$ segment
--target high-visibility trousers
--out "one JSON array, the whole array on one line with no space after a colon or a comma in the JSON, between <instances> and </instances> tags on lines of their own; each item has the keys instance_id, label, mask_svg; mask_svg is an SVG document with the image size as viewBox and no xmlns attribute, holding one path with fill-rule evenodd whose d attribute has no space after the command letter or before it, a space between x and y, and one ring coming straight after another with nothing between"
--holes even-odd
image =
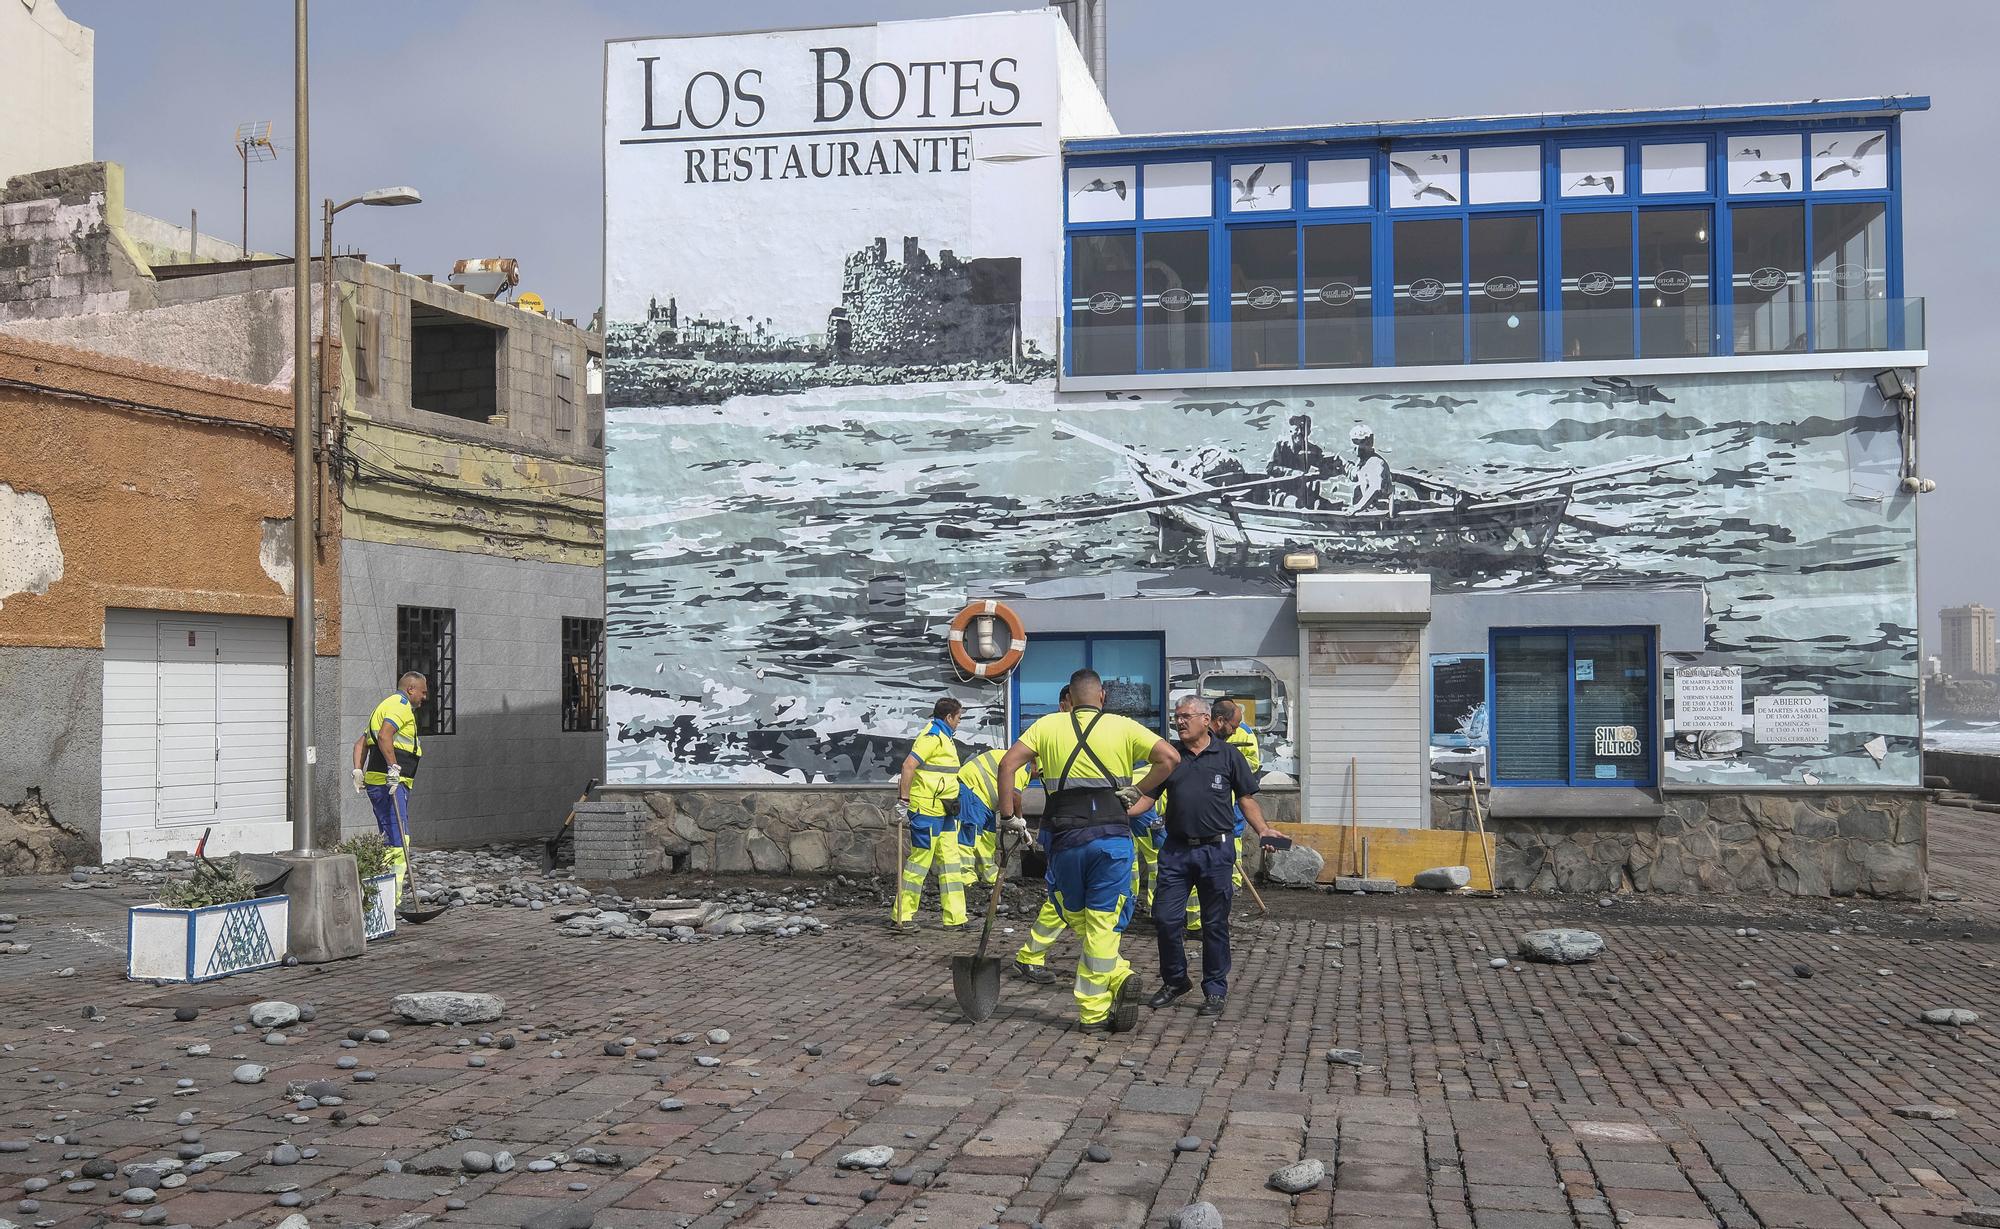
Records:
<instances>
[{"instance_id":1,"label":"high-visibility trousers","mask_svg":"<svg viewBox=\"0 0 2000 1229\"><path fill-rule=\"evenodd\" d=\"M967 918L956 822L941 815L924 815L912 812L909 817L909 857L902 869L900 886L892 914L896 923L908 922L916 917L926 880L933 865L937 867L942 922L946 926L964 925Z\"/></svg>"},{"instance_id":2,"label":"high-visibility trousers","mask_svg":"<svg viewBox=\"0 0 2000 1229\"><path fill-rule=\"evenodd\" d=\"M1157 878L1159 846L1154 836L1155 829L1149 828L1142 833L1135 835L1135 853L1132 882L1132 894L1138 907L1151 911L1154 900L1154 888Z\"/></svg>"},{"instance_id":3,"label":"high-visibility trousers","mask_svg":"<svg viewBox=\"0 0 2000 1229\"><path fill-rule=\"evenodd\" d=\"M385 851L385 865L395 873L399 891L406 882L407 874L406 850L409 836L408 815L408 785L399 781L395 786L370 784L363 787L373 810Z\"/></svg>"},{"instance_id":4,"label":"high-visibility trousers","mask_svg":"<svg viewBox=\"0 0 2000 1229\"><path fill-rule=\"evenodd\" d=\"M961 785L958 824L958 840L966 862L963 878L968 886L976 879L981 884L991 886L999 877L997 829L993 811L968 787Z\"/></svg>"},{"instance_id":5,"label":"high-visibility trousers","mask_svg":"<svg viewBox=\"0 0 2000 1229\"><path fill-rule=\"evenodd\" d=\"M1053 854L1050 866L1051 898L1063 922L1075 931L1082 945L1074 985L1080 1021L1086 1025L1101 1022L1110 1014L1116 992L1133 971L1120 953L1121 932L1132 916L1131 881L1134 842L1129 833L1097 839Z\"/></svg>"},{"instance_id":6,"label":"high-visibility trousers","mask_svg":"<svg viewBox=\"0 0 2000 1229\"><path fill-rule=\"evenodd\" d=\"M1015 955L1016 963L1040 968L1045 965L1047 954L1067 927L1052 898L1044 901L1030 930L1029 939Z\"/></svg>"}]
</instances>

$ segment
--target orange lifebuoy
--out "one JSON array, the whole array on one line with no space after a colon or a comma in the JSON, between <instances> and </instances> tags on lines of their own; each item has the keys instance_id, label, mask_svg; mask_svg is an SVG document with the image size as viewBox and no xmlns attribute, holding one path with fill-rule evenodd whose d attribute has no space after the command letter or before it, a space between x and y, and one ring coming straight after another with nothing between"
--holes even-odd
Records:
<instances>
[{"instance_id":1,"label":"orange lifebuoy","mask_svg":"<svg viewBox=\"0 0 2000 1229\"><path fill-rule=\"evenodd\" d=\"M951 620L949 632L949 649L953 660L961 672L977 678L1003 678L1019 664L1026 647L1024 626L1018 615L1004 604L992 599L971 602ZM965 647L965 632L974 619L987 616L999 619L1007 629L1008 647L998 658L982 661L974 659Z\"/></svg>"}]
</instances>

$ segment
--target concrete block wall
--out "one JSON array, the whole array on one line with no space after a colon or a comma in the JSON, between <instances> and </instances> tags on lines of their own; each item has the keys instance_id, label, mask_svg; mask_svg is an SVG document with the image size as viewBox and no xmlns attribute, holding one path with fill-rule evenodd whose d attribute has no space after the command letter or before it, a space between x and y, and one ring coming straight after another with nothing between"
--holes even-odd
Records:
<instances>
[{"instance_id":1,"label":"concrete block wall","mask_svg":"<svg viewBox=\"0 0 2000 1229\"><path fill-rule=\"evenodd\" d=\"M0 322L125 311L152 306L152 278L119 232L123 208L123 171L112 163L88 163L13 176L0 190Z\"/></svg>"},{"instance_id":2,"label":"concrete block wall","mask_svg":"<svg viewBox=\"0 0 2000 1229\"><path fill-rule=\"evenodd\" d=\"M561 618L602 618L602 581L599 569L349 539L343 550L341 594L344 628L338 760L343 767L374 706L396 686L396 618L399 605L442 607L456 611L456 734L426 738L424 760L412 798L411 826L418 846L456 846L551 836L591 779L602 776L605 744L603 732L564 732L561 727ZM349 793L343 806L343 830L352 833L375 825L365 797Z\"/></svg>"},{"instance_id":3,"label":"concrete block wall","mask_svg":"<svg viewBox=\"0 0 2000 1229\"><path fill-rule=\"evenodd\" d=\"M501 407L499 365L506 353L506 332L475 323L438 323L427 320L413 330L409 352L411 400L415 408L478 422L490 421Z\"/></svg>"}]
</instances>

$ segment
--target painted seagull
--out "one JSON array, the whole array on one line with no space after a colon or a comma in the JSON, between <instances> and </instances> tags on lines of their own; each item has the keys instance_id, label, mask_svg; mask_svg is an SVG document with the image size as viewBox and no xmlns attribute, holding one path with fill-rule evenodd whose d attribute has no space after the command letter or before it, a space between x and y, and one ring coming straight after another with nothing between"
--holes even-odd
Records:
<instances>
[{"instance_id":1,"label":"painted seagull","mask_svg":"<svg viewBox=\"0 0 2000 1229\"><path fill-rule=\"evenodd\" d=\"M1269 164L1261 164L1245 179L1232 179L1232 183L1238 192L1234 203L1249 203L1253 201L1260 181ZM1264 189L1267 195L1275 195L1279 188L1278 184L1272 184Z\"/></svg>"},{"instance_id":2,"label":"painted seagull","mask_svg":"<svg viewBox=\"0 0 2000 1229\"><path fill-rule=\"evenodd\" d=\"M1761 158L1763 155L1761 148L1754 148L1746 147L1738 150L1738 157L1748 157Z\"/></svg>"},{"instance_id":3,"label":"painted seagull","mask_svg":"<svg viewBox=\"0 0 2000 1229\"><path fill-rule=\"evenodd\" d=\"M1844 172L1859 178L1864 173L1861 161L1872 149L1884 139L1884 135L1879 133L1859 144L1851 156L1839 159L1815 175L1814 182L1821 182L1838 173ZM1826 149L1816 153L1814 158L1837 157L1839 141L1835 141Z\"/></svg>"},{"instance_id":4,"label":"painted seagull","mask_svg":"<svg viewBox=\"0 0 2000 1229\"><path fill-rule=\"evenodd\" d=\"M1433 152L1427 155L1427 161L1449 162L1450 158L1449 154L1442 152Z\"/></svg>"},{"instance_id":5,"label":"painted seagull","mask_svg":"<svg viewBox=\"0 0 2000 1229\"><path fill-rule=\"evenodd\" d=\"M1122 201L1127 197L1128 188L1125 180L1119 179L1107 181L1102 178L1095 178L1077 190L1076 195L1087 193L1115 192Z\"/></svg>"},{"instance_id":6,"label":"painted seagull","mask_svg":"<svg viewBox=\"0 0 2000 1229\"><path fill-rule=\"evenodd\" d=\"M1389 164L1401 173L1410 183L1412 199L1420 200L1429 195L1435 195L1447 202L1458 203L1455 195L1446 189L1431 182L1423 175L1407 164L1391 159Z\"/></svg>"},{"instance_id":7,"label":"painted seagull","mask_svg":"<svg viewBox=\"0 0 2000 1229\"><path fill-rule=\"evenodd\" d=\"M1593 174L1587 174L1570 185L1568 192L1574 192L1579 188L1587 188L1602 187L1607 194L1616 194L1615 180L1617 176L1610 174L1600 176Z\"/></svg>"},{"instance_id":8,"label":"painted seagull","mask_svg":"<svg viewBox=\"0 0 2000 1229\"><path fill-rule=\"evenodd\" d=\"M1766 170L1746 181L1745 187L1756 184L1778 183L1785 189L1789 190L1792 184L1792 175L1790 171L1778 172Z\"/></svg>"}]
</instances>

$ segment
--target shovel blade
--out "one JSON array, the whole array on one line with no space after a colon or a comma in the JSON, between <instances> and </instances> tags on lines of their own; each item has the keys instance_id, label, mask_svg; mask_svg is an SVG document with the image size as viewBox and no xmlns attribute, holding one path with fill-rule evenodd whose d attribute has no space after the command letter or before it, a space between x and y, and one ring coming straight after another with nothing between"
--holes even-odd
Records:
<instances>
[{"instance_id":1,"label":"shovel blade","mask_svg":"<svg viewBox=\"0 0 2000 1229\"><path fill-rule=\"evenodd\" d=\"M952 968L954 993L962 1013L970 1022L979 1023L989 1019L997 1007L1000 991L1001 971L999 958L957 955L952 957Z\"/></svg>"}]
</instances>

